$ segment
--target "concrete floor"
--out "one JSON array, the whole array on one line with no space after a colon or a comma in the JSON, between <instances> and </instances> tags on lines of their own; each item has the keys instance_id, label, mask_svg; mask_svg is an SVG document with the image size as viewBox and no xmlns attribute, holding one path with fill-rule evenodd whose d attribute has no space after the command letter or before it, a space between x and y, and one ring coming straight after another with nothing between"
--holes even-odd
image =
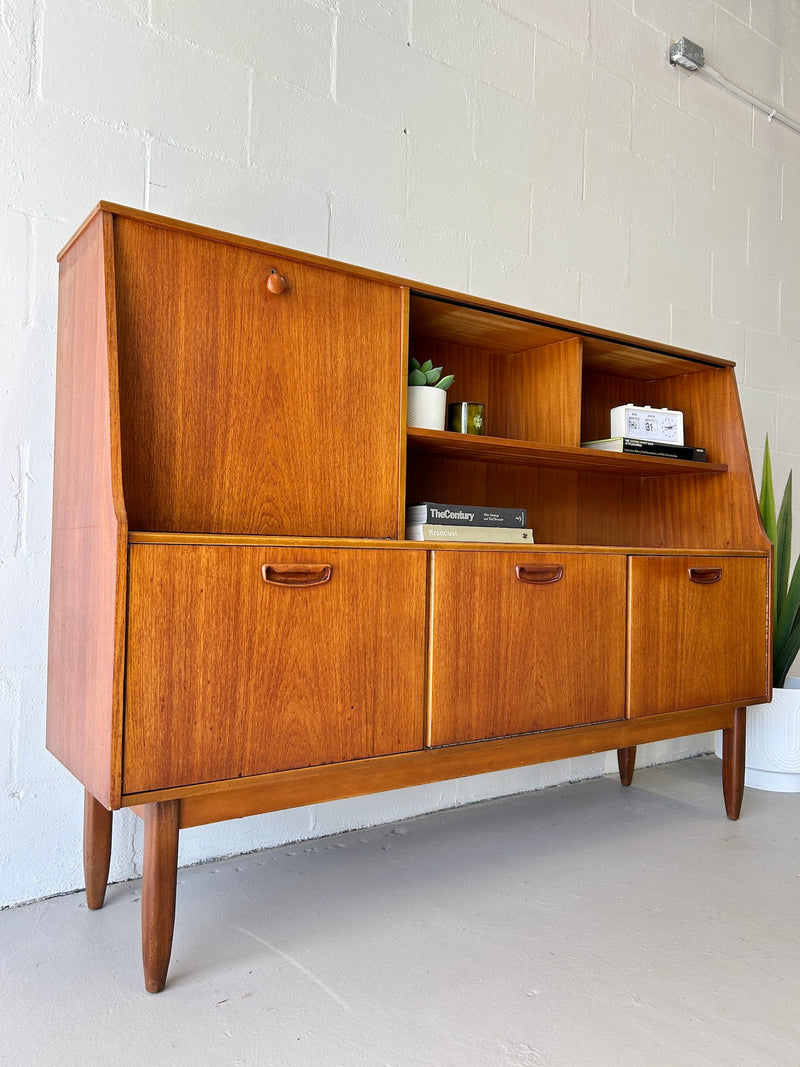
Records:
<instances>
[{"instance_id":1,"label":"concrete floor","mask_svg":"<svg viewBox=\"0 0 800 1067\"><path fill-rule=\"evenodd\" d=\"M153 997L143 991L139 955L139 882L111 886L102 912L89 913L81 893L0 912L0 1064L29 1065L320 1067L566 1067L800 1064L800 796L747 790L740 822L725 820L716 758L703 757L638 772L628 791L609 777L181 870L175 939L167 990Z\"/></svg>"}]
</instances>

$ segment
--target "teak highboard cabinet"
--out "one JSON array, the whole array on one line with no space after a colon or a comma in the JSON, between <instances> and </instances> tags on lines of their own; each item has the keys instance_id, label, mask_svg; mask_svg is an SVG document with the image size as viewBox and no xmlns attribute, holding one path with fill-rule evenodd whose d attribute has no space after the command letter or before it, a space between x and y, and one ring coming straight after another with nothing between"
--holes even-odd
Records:
<instances>
[{"instance_id":1,"label":"teak highboard cabinet","mask_svg":"<svg viewBox=\"0 0 800 1067\"><path fill-rule=\"evenodd\" d=\"M770 546L761 527L732 363L594 329L101 202L60 256L55 466L47 744L85 787L84 858L89 908L102 906L109 869L112 810L130 806L144 819L143 950L146 989L164 988L172 940L179 830L185 826L617 748L622 783L631 783L637 744L715 729L724 730L723 789L728 816L738 818L743 786L745 705L770 699ZM418 500L527 507L535 546L404 541L404 506ZM608 436L610 407L628 402L683 410L687 442L707 448L708 464L580 449L580 441ZM487 437L406 428L408 355L433 359L456 376L449 398L485 402Z\"/></svg>"}]
</instances>

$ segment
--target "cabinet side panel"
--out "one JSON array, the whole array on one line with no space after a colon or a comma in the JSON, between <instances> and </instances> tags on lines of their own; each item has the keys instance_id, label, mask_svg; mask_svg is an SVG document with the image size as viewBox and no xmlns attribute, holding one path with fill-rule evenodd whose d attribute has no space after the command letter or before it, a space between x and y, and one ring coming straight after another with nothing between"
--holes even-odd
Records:
<instances>
[{"instance_id":1,"label":"cabinet side panel","mask_svg":"<svg viewBox=\"0 0 800 1067\"><path fill-rule=\"evenodd\" d=\"M60 261L48 678L47 747L101 803L111 808L119 805L121 764L122 669L127 528L121 491L113 297L112 219L99 213Z\"/></svg>"},{"instance_id":2,"label":"cabinet side panel","mask_svg":"<svg viewBox=\"0 0 800 1067\"><path fill-rule=\"evenodd\" d=\"M509 376L511 380L508 399L508 425L507 436L515 439L547 442L553 444L576 446L580 443L580 410L582 341L573 337L560 342L511 356Z\"/></svg>"},{"instance_id":3,"label":"cabinet side panel","mask_svg":"<svg viewBox=\"0 0 800 1067\"><path fill-rule=\"evenodd\" d=\"M721 477L682 479L652 479L647 486L643 500L644 514L648 516L652 538L645 543L653 547L739 549L768 549L769 543L762 528L734 373L732 369L724 368L664 380L656 384L654 404L684 410L686 442L706 448L709 462L728 464L728 473Z\"/></svg>"}]
</instances>

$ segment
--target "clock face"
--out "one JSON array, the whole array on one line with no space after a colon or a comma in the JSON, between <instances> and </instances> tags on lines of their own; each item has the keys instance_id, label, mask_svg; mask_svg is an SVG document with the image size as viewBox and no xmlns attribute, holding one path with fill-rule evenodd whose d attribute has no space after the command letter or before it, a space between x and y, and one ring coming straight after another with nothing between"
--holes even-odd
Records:
<instances>
[{"instance_id":1,"label":"clock face","mask_svg":"<svg viewBox=\"0 0 800 1067\"><path fill-rule=\"evenodd\" d=\"M684 445L683 413L665 408L654 408L647 405L640 406L630 403L612 408L610 414L611 437L626 437L636 440L667 444Z\"/></svg>"},{"instance_id":2,"label":"clock face","mask_svg":"<svg viewBox=\"0 0 800 1067\"><path fill-rule=\"evenodd\" d=\"M658 411L630 410L626 412L626 436L643 440L659 441L667 443L682 443L682 434L680 424L674 415Z\"/></svg>"}]
</instances>

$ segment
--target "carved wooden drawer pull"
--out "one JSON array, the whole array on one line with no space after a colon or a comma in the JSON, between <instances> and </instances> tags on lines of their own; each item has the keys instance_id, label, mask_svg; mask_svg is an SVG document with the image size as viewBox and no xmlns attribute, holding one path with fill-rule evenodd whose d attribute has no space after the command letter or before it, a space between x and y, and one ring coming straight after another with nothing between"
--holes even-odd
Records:
<instances>
[{"instance_id":1,"label":"carved wooden drawer pull","mask_svg":"<svg viewBox=\"0 0 800 1067\"><path fill-rule=\"evenodd\" d=\"M563 575L563 567L560 565L546 564L539 564L535 565L516 565L516 576L521 581L532 584L547 584L559 581Z\"/></svg>"},{"instance_id":2,"label":"carved wooden drawer pull","mask_svg":"<svg viewBox=\"0 0 800 1067\"><path fill-rule=\"evenodd\" d=\"M689 577L692 582L705 585L716 583L721 580L722 574L722 567L691 567L689 570Z\"/></svg>"},{"instance_id":3,"label":"carved wooden drawer pull","mask_svg":"<svg viewBox=\"0 0 800 1067\"><path fill-rule=\"evenodd\" d=\"M269 293L278 296L282 294L287 290L288 284L287 278L279 273L274 267L266 278L266 287Z\"/></svg>"},{"instance_id":4,"label":"carved wooden drawer pull","mask_svg":"<svg viewBox=\"0 0 800 1067\"><path fill-rule=\"evenodd\" d=\"M330 580L332 572L332 564L313 564L289 563L287 564L263 564L261 570L264 581L271 584L294 587L304 587L323 584Z\"/></svg>"}]
</instances>

